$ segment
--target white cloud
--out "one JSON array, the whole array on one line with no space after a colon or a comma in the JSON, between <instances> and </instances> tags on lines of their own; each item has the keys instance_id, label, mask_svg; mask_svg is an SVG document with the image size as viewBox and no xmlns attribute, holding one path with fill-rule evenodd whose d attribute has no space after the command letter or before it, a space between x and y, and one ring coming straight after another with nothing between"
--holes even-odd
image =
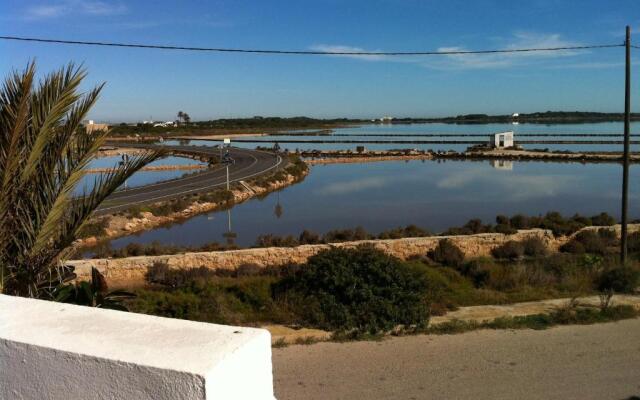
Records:
<instances>
[{"instance_id":1,"label":"white cloud","mask_svg":"<svg viewBox=\"0 0 640 400\"><path fill-rule=\"evenodd\" d=\"M127 10L127 6L122 3L116 2L110 2L98 0L64 0L53 4L43 4L30 7L26 9L25 15L28 20L35 20L56 18L71 15L103 16L124 14Z\"/></svg>"},{"instance_id":2,"label":"white cloud","mask_svg":"<svg viewBox=\"0 0 640 400\"><path fill-rule=\"evenodd\" d=\"M560 58L573 57L589 53L585 50L560 50L556 51L475 54L408 56L362 55L355 54L347 55L334 55L334 57L345 57L369 61L381 61L411 63L418 64L428 68L441 70L488 69L507 68L520 65L543 62ZM532 48L580 47L580 43L565 39L558 33L515 32L511 37L500 39L501 45L494 48L501 50L510 50ZM328 45L324 44L311 46L310 50L332 52L378 52L381 50L368 50L363 48L346 45ZM463 45L438 47L437 51L444 52L477 50L485 50L483 49L470 48ZM604 63L593 63L589 65L584 63L584 68L607 68L612 66ZM579 64L573 65L577 68L583 67Z\"/></svg>"},{"instance_id":3,"label":"white cloud","mask_svg":"<svg viewBox=\"0 0 640 400\"><path fill-rule=\"evenodd\" d=\"M380 52L377 50L366 50L362 48L358 47L349 46L343 45L334 45L320 44L309 47L312 51L327 52L347 52L351 53L374 52ZM342 57L351 58L370 61L379 61L388 60L391 58L381 55L363 55L351 54L349 55L333 55L333 57Z\"/></svg>"},{"instance_id":4,"label":"white cloud","mask_svg":"<svg viewBox=\"0 0 640 400\"><path fill-rule=\"evenodd\" d=\"M466 54L438 56L443 58L431 58L423 65L430 68L439 69L475 69L504 68L551 59L576 56L587 52L583 50L560 50L558 51L547 51L477 54ZM566 40L559 34L553 33L549 34L529 32L516 32L508 41L506 45L500 46L497 50L536 49L580 46L580 43ZM464 46L439 47L437 51L466 51L471 50Z\"/></svg>"}]
</instances>

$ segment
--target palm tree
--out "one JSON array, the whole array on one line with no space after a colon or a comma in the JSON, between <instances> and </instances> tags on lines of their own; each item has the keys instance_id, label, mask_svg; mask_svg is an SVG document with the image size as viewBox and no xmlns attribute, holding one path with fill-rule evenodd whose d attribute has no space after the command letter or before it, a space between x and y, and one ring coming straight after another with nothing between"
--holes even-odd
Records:
<instances>
[{"instance_id":1,"label":"palm tree","mask_svg":"<svg viewBox=\"0 0 640 400\"><path fill-rule=\"evenodd\" d=\"M190 123L191 119L189 115L187 114L189 113L183 113L183 118L186 125L188 125Z\"/></svg>"},{"instance_id":2,"label":"palm tree","mask_svg":"<svg viewBox=\"0 0 640 400\"><path fill-rule=\"evenodd\" d=\"M179 111L177 114L178 120L179 121L181 122L183 120L185 113L183 111Z\"/></svg>"},{"instance_id":3,"label":"palm tree","mask_svg":"<svg viewBox=\"0 0 640 400\"><path fill-rule=\"evenodd\" d=\"M79 125L96 101L104 83L83 94L79 92L79 87L86 74L85 70L72 64L50 74L35 84L35 63L30 63L24 71L10 73L0 90L0 292L13 295L44 298L52 298L55 287L72 277L72 269L62 266L78 233L101 202L143 166L161 156L162 152L148 152L130 159L119 166L95 179L93 188L79 197L73 197L74 189L85 175L87 166L106 139L107 131L88 132Z\"/></svg>"}]
</instances>

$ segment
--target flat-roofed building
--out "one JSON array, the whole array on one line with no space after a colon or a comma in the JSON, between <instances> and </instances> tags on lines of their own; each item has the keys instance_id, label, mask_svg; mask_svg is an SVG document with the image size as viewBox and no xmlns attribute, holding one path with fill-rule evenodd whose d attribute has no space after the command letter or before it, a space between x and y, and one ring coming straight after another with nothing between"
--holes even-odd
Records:
<instances>
[{"instance_id":1,"label":"flat-roofed building","mask_svg":"<svg viewBox=\"0 0 640 400\"><path fill-rule=\"evenodd\" d=\"M98 131L106 131L110 128L108 124L100 123L96 123L92 120L87 120L89 121L85 121L84 125L87 133L92 133Z\"/></svg>"},{"instance_id":2,"label":"flat-roofed building","mask_svg":"<svg viewBox=\"0 0 640 400\"><path fill-rule=\"evenodd\" d=\"M507 132L492 134L490 137L490 147L495 148L510 148L514 147L514 133L511 131Z\"/></svg>"}]
</instances>

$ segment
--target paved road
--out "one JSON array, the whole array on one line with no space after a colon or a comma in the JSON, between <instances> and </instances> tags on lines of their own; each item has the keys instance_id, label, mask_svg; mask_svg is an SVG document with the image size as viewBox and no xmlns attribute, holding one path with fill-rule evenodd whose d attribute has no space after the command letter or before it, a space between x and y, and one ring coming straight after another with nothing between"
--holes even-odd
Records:
<instances>
[{"instance_id":1,"label":"paved road","mask_svg":"<svg viewBox=\"0 0 640 400\"><path fill-rule=\"evenodd\" d=\"M324 343L307 346L293 346L274 350L274 375L277 400L302 399L475 399L605 399L620 400L640 396L640 319L598 325L559 327L544 331L480 331L448 336L414 336L395 338L380 342Z\"/></svg>"},{"instance_id":2,"label":"paved road","mask_svg":"<svg viewBox=\"0 0 640 400\"><path fill-rule=\"evenodd\" d=\"M226 167L218 165L207 170L174 180L134 188L124 191L118 191L108 198L97 211L98 214L105 214L120 211L139 204L145 204L172 199L188 194L198 193L220 187L224 187L226 183ZM271 171L281 165L283 161L281 157L272 153L254 150L234 148L230 148L230 155L236 162L229 167L230 183L251 178ZM218 157L219 153L218 149L211 147L179 146L162 146L169 151L183 152L201 155Z\"/></svg>"}]
</instances>

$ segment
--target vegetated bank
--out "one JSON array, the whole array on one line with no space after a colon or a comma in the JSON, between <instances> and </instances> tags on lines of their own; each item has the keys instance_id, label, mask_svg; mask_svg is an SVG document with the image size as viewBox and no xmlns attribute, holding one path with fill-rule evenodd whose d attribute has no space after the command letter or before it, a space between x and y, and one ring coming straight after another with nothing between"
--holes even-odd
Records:
<instances>
[{"instance_id":1,"label":"vegetated bank","mask_svg":"<svg viewBox=\"0 0 640 400\"><path fill-rule=\"evenodd\" d=\"M254 178L246 181L246 185L234 184L231 190L219 189L213 191L189 195L181 198L147 205L136 205L125 211L116 213L112 215L103 215L95 217L84 225L80 233L81 239L74 244L76 248L94 246L101 241L123 236L190 218L196 215L218 209L222 209L247 200L256 196L262 196L303 180L308 173L308 167L298 156L290 155L288 165L268 175Z\"/></svg>"},{"instance_id":2,"label":"vegetated bank","mask_svg":"<svg viewBox=\"0 0 640 400\"><path fill-rule=\"evenodd\" d=\"M256 245L263 248L223 251L216 251L226 247L213 243L202 249L193 249L170 246L169 248L156 244L145 246L131 244L119 250L101 249L99 255L108 258L72 261L80 277L88 277L91 266L96 266L112 284L138 286L144 283L144 276L155 263L163 263L174 269L187 269L199 267L214 269L234 270L248 263L259 268L273 267L294 263L303 263L315 254L332 246L353 248L361 244L369 244L391 255L405 260L432 251L442 239L448 239L462 249L465 259L489 256L494 249L508 242L537 238L552 252L567 244L581 230L597 230L602 228L590 225L607 226L603 229L614 235L619 235L619 226L610 226L616 221L604 213L590 218L577 215L566 219L557 213L549 213L544 216L528 217L519 214L512 217L498 216L496 225L485 225L479 220L472 220L463 226L449 229L440 236L430 236L429 232L413 226L391 230L377 235L370 235L361 228L330 231L323 236L307 231L302 232L299 237L287 236L264 235L258 238ZM183 254L159 255L167 250L171 253L181 252ZM631 232L637 230L640 225L630 225ZM187 252L190 250L215 250L213 251ZM110 258L132 255L136 257L120 258Z\"/></svg>"},{"instance_id":3,"label":"vegetated bank","mask_svg":"<svg viewBox=\"0 0 640 400\"><path fill-rule=\"evenodd\" d=\"M584 252L568 248L559 253L549 252L541 240L534 238L506 242L493 249L491 256L467 258L451 238L441 238L433 250L404 261L368 244L350 248L334 247L324 249L302 263L273 268L261 268L248 264L234 270L213 270L208 268L174 269L159 262L146 273L147 288L135 290L138 297L128 303L132 311L184 319L239 325L281 325L319 329L332 332L335 340L351 339L389 334L424 333L451 333L480 328L507 329L527 328L540 329L559 324L603 322L639 316L638 310L630 306L611 304L614 293L635 293L640 277L640 234L634 234L631 247L632 261L620 267L614 250L617 240L607 233L593 232L570 239L583 245ZM429 318L465 306L487 304L502 304L562 297L574 298L593 294L599 295L601 300L597 307L573 302L551 313L498 319L480 323L458 322L429 326Z\"/></svg>"},{"instance_id":4,"label":"vegetated bank","mask_svg":"<svg viewBox=\"0 0 640 400\"><path fill-rule=\"evenodd\" d=\"M293 117L289 118L273 117L256 117L250 118L221 119L183 123L176 126L155 126L149 123L126 124L122 123L111 127L110 136L115 138L120 137L150 136L148 137L199 136L242 133L262 134L275 133L285 130L314 129L322 130L326 129L349 126L360 124L369 120L340 118L334 119L321 119L305 117Z\"/></svg>"}]
</instances>

